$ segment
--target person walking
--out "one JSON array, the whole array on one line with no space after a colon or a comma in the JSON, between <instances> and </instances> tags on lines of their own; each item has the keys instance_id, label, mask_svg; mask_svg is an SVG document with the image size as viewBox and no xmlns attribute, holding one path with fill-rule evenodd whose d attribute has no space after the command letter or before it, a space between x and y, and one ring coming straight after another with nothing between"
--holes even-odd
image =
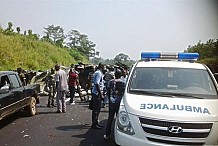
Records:
<instances>
[{"instance_id":1,"label":"person walking","mask_svg":"<svg viewBox=\"0 0 218 146\"><path fill-rule=\"evenodd\" d=\"M102 90L103 92L103 75L104 65L100 63L99 62L98 69L94 72L93 77L93 81L94 85L92 91L93 108L92 113L92 123L91 128L94 129L101 129L103 126L99 124L98 119L98 117L100 113L101 105L101 101L103 97Z\"/></svg>"},{"instance_id":2,"label":"person walking","mask_svg":"<svg viewBox=\"0 0 218 146\"><path fill-rule=\"evenodd\" d=\"M68 84L67 80L67 76L65 71L61 69L60 70L60 65L56 64L55 67L56 72L55 76L56 88L57 94L56 98L57 106L57 113L63 113L61 112L65 113L66 111L66 107L65 96L67 89L67 84Z\"/></svg>"},{"instance_id":3,"label":"person walking","mask_svg":"<svg viewBox=\"0 0 218 146\"><path fill-rule=\"evenodd\" d=\"M112 124L114 117L115 113L117 115L119 108L120 103L123 95L124 95L125 86L125 82L121 79L122 73L123 72L119 69L118 68L115 72L115 79L113 79L109 81L107 90L107 94L109 98L109 111L107 124L105 134L103 137L104 137L104 139L108 140L109 138L110 137Z\"/></svg>"},{"instance_id":4,"label":"person walking","mask_svg":"<svg viewBox=\"0 0 218 146\"><path fill-rule=\"evenodd\" d=\"M78 75L73 67L72 69L71 67L69 74L68 83L70 94L70 103L71 105L75 104L74 97L75 97L76 87L80 86L79 85Z\"/></svg>"}]
</instances>

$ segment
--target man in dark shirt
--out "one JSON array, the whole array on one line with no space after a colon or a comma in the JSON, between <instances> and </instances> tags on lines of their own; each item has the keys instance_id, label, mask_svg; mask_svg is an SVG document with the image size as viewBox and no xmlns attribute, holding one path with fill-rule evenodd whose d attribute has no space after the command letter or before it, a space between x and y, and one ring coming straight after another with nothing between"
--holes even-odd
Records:
<instances>
[{"instance_id":1,"label":"man in dark shirt","mask_svg":"<svg viewBox=\"0 0 218 146\"><path fill-rule=\"evenodd\" d=\"M115 113L117 115L119 108L122 97L124 95L125 85L126 85L124 81L121 79L122 73L120 69L117 69L115 73L115 79L110 80L108 84L107 93L107 94L109 98L109 112L107 124L106 131L104 137L104 139L108 140L111 132L111 128Z\"/></svg>"}]
</instances>

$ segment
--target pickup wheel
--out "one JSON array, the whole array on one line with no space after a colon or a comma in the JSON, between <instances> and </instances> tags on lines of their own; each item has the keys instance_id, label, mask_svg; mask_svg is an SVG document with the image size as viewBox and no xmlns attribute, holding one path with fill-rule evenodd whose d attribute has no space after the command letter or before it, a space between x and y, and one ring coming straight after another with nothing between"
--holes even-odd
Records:
<instances>
[{"instance_id":1,"label":"pickup wheel","mask_svg":"<svg viewBox=\"0 0 218 146\"><path fill-rule=\"evenodd\" d=\"M28 116L32 116L36 115L36 99L33 97L31 97L31 101L29 105L25 107L25 110Z\"/></svg>"}]
</instances>

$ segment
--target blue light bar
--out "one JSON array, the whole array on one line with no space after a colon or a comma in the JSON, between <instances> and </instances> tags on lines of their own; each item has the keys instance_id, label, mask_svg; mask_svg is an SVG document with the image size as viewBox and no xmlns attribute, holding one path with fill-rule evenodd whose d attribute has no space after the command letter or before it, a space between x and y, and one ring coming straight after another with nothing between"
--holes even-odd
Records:
<instances>
[{"instance_id":1,"label":"blue light bar","mask_svg":"<svg viewBox=\"0 0 218 146\"><path fill-rule=\"evenodd\" d=\"M185 60L195 60L196 58L196 61L199 57L199 54L197 53L178 53L178 59Z\"/></svg>"},{"instance_id":2,"label":"blue light bar","mask_svg":"<svg viewBox=\"0 0 218 146\"><path fill-rule=\"evenodd\" d=\"M161 55L161 53L157 52L142 52L141 55L141 59L160 59Z\"/></svg>"},{"instance_id":3,"label":"blue light bar","mask_svg":"<svg viewBox=\"0 0 218 146\"><path fill-rule=\"evenodd\" d=\"M141 55L141 59L151 59L149 60L158 59L169 59L184 60L197 60L199 58L199 54L197 53L168 53L152 52L142 52Z\"/></svg>"}]
</instances>

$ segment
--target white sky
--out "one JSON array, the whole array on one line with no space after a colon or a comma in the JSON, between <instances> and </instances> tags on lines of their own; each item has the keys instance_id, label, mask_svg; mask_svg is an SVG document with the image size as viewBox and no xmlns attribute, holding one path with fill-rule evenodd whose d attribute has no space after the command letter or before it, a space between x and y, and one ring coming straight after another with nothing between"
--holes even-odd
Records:
<instances>
[{"instance_id":1,"label":"white sky","mask_svg":"<svg viewBox=\"0 0 218 146\"><path fill-rule=\"evenodd\" d=\"M6 28L8 22L13 22L14 29L19 26L22 31L30 29L35 33L43 35L43 27L46 27L52 24L56 26L59 25L64 28L66 34L71 30L75 29L83 34L87 34L89 39L97 45L96 50L100 51L100 56L105 59L109 58L113 58L120 53L123 53L127 55L132 59L139 59L141 51L182 52L190 45L192 46L196 44L201 40L201 42L205 42L211 39L218 39L218 0L124 0L82 0L84 1L78 0L0 0L0 26Z\"/></svg>"}]
</instances>

